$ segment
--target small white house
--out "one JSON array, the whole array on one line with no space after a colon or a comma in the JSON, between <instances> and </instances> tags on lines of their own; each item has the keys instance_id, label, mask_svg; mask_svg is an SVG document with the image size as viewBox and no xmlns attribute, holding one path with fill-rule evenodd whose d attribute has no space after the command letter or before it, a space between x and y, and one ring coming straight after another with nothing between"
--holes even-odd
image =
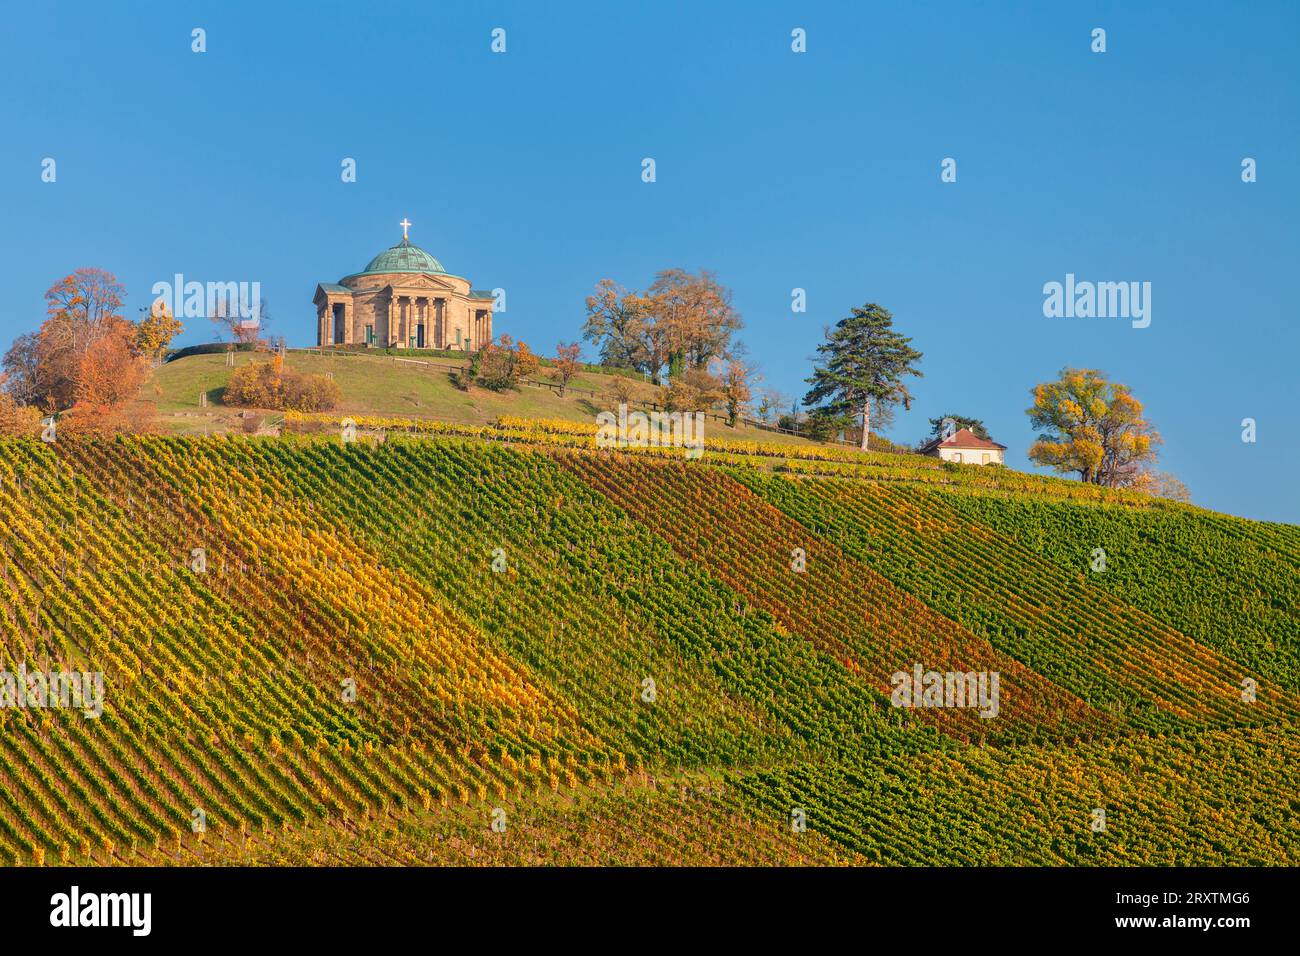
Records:
<instances>
[{"instance_id":1,"label":"small white house","mask_svg":"<svg viewBox=\"0 0 1300 956\"><path fill-rule=\"evenodd\" d=\"M930 440L920 447L920 453L960 464L1004 464L1005 446L986 438L980 438L967 428L962 428L945 438L941 436Z\"/></svg>"}]
</instances>

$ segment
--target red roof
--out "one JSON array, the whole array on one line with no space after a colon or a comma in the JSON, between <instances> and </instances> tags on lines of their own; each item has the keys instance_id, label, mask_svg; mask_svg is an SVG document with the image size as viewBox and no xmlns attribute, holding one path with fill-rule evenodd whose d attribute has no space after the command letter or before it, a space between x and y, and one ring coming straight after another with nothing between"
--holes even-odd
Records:
<instances>
[{"instance_id":1,"label":"red roof","mask_svg":"<svg viewBox=\"0 0 1300 956\"><path fill-rule=\"evenodd\" d=\"M947 438L935 438L924 444L920 449L923 454L939 448L1005 450L1006 446L988 439L978 437L969 428L961 428Z\"/></svg>"}]
</instances>

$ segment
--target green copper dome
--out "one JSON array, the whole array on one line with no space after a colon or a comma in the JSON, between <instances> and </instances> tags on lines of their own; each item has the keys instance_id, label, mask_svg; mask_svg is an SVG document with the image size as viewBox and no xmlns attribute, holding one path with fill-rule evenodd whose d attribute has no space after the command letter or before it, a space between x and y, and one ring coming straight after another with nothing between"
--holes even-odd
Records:
<instances>
[{"instance_id":1,"label":"green copper dome","mask_svg":"<svg viewBox=\"0 0 1300 956\"><path fill-rule=\"evenodd\" d=\"M411 243L404 238L400 243L383 251L371 260L362 274L405 273L430 273L447 274L439 261L431 255Z\"/></svg>"}]
</instances>

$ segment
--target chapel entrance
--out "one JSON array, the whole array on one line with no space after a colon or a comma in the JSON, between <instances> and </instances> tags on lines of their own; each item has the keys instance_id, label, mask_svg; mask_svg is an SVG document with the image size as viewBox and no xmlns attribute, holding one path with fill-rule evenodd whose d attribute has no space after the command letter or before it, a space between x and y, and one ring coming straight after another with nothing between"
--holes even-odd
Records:
<instances>
[{"instance_id":1,"label":"chapel entrance","mask_svg":"<svg viewBox=\"0 0 1300 956\"><path fill-rule=\"evenodd\" d=\"M331 306L333 325L333 344L345 344L345 306L341 303L336 303Z\"/></svg>"}]
</instances>

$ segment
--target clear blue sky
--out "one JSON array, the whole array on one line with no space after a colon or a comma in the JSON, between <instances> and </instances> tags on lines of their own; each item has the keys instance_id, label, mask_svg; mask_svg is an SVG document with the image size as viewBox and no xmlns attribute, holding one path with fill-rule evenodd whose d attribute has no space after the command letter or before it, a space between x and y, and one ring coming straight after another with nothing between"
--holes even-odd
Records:
<instances>
[{"instance_id":1,"label":"clear blue sky","mask_svg":"<svg viewBox=\"0 0 1300 956\"><path fill-rule=\"evenodd\" d=\"M1300 522L1296 275L1300 257L1300 16L1297 4L858 4L517 4L168 3L10 5L0 35L0 73L6 92L0 129L0 279L6 292L0 327L4 343L42 321L44 289L75 267L111 269L128 286L130 311L148 304L151 285L180 271L193 280L260 281L277 331L295 345L314 344L313 288L356 270L400 236L399 219L413 220L412 239L480 288L505 287L509 305L497 326L545 352L579 333L586 293L602 276L641 287L662 267L712 268L734 291L751 353L772 386L800 396L823 328L867 300L884 304L925 355L916 404L888 433L909 444L923 437L927 418L950 410L983 418L1016 467L1027 467L1029 388L1068 364L1100 368L1132 387L1165 437L1162 464L1185 480L1198 504L1246 516ZM1042 286L1070 272L1082 279L1152 282L1152 326L1137 331L1122 319L1045 319ZM808 313L790 312L791 288L807 289ZM942 158L958 160L958 182L940 183ZM1258 160L1258 183L1241 183L1241 159ZM342 158L357 159L359 182L340 182ZM790 52L792 28L807 29L808 53ZM1258 420L1258 443L1240 441L1242 418ZM192 28L206 28L208 53L190 52ZM507 53L490 53L490 31L507 29ZM40 162L57 159L58 183L40 182ZM1090 52L1092 28L1107 29L1107 53ZM640 163L654 157L659 181L643 184ZM194 322L183 343L212 339Z\"/></svg>"}]
</instances>

